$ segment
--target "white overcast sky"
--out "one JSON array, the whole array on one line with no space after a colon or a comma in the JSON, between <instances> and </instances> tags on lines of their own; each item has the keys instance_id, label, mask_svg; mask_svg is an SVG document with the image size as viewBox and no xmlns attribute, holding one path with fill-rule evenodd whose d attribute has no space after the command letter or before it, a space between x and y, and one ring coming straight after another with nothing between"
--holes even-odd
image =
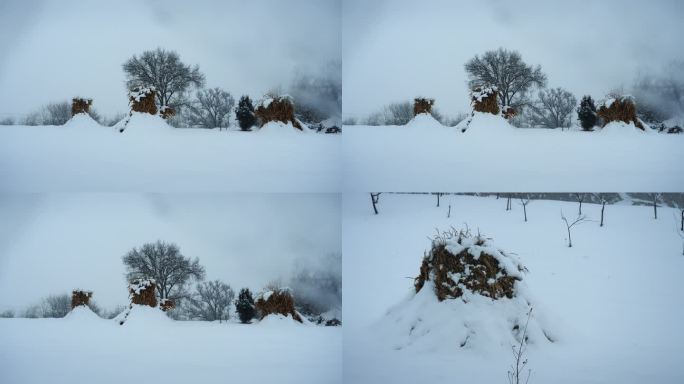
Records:
<instances>
[{"instance_id":1,"label":"white overcast sky","mask_svg":"<svg viewBox=\"0 0 684 384\"><path fill-rule=\"evenodd\" d=\"M77 95L94 98L94 107L102 113L128 112L122 63L134 54L158 47L176 50L186 64L199 64L207 79L207 86L225 88L235 95L246 93L256 97L279 85L286 87L295 70L317 70L330 61L341 59L341 0L213 0L127 0L105 1L45 0L1 0L0 5L0 119L8 114L21 116L51 101L65 100Z\"/></svg>"},{"instance_id":2,"label":"white overcast sky","mask_svg":"<svg viewBox=\"0 0 684 384\"><path fill-rule=\"evenodd\" d=\"M612 89L623 85L628 88L637 72L649 68L658 69L670 59L684 59L683 37L684 0L580 0L576 1L530 0L509 1L505 0L471 1L437 0L414 1L404 0L343 0L343 107L345 117L361 117L391 102L408 100L420 95L436 98L438 108L449 114L469 111L464 63L475 55L500 47L518 50L526 62L542 66L552 87L565 87L578 96L589 94L599 98Z\"/></svg>"},{"instance_id":3,"label":"white overcast sky","mask_svg":"<svg viewBox=\"0 0 684 384\"><path fill-rule=\"evenodd\" d=\"M338 194L170 195L142 194L61 194L29 195L0 195L0 311L10 309L18 311L50 294L67 293L76 288L93 290L95 301L109 309L116 304L127 304L128 300L122 256L132 248L158 239L176 243L185 257L198 257L206 269L208 280L219 279L230 284L236 291L243 286L258 292L269 281L280 278L286 283L295 265L307 264L317 266L330 254L341 254L341 202Z\"/></svg>"}]
</instances>

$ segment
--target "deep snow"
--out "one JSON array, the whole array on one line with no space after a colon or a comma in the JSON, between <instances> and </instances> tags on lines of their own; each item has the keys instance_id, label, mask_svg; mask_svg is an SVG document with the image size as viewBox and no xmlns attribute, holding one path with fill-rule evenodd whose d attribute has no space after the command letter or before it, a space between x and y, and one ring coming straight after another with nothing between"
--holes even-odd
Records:
<instances>
[{"instance_id":1,"label":"deep snow","mask_svg":"<svg viewBox=\"0 0 684 384\"><path fill-rule=\"evenodd\" d=\"M326 327L301 324L286 318L268 317L261 322L247 325L231 323L179 322L168 319L157 308L136 308L124 325L119 325L116 321L100 319L87 308L80 308L63 319L0 319L0 383L102 383L151 382L178 383L204 382L277 383L342 383L341 345L342 333L341 327Z\"/></svg>"},{"instance_id":2,"label":"deep snow","mask_svg":"<svg viewBox=\"0 0 684 384\"><path fill-rule=\"evenodd\" d=\"M344 190L357 192L380 191L562 191L587 190L591 192L612 191L646 191L679 192L684 188L684 163L681 158L684 141L684 135L670 135L638 131L628 126L623 131L614 126L592 132L513 128L501 117L477 113L467 131L461 132L461 127L444 127L429 116L419 116L404 126L344 126L342 151Z\"/></svg>"},{"instance_id":3,"label":"deep snow","mask_svg":"<svg viewBox=\"0 0 684 384\"><path fill-rule=\"evenodd\" d=\"M512 362L509 319L523 315L524 308L513 303L496 303L480 298L472 305L455 302L437 302L428 295L415 294L413 282L436 228L463 227L466 222L471 229L492 238L498 247L515 254L529 271L524 275L525 295L534 306L533 319L554 338L553 344L537 336L530 345L527 356L533 373L529 383L684 383L684 332L680 332L684 319L679 283L684 266L681 238L677 236L673 208L660 208L655 221L651 207L622 204L605 206L605 227L599 227L600 205L583 203L583 211L592 221L576 226L572 231L573 247L567 248L567 233L559 213L574 218L578 209L577 203L556 201L533 201L527 206L528 222L523 221L522 207L514 199L512 211L505 211L506 199L444 195L437 209L435 195L380 194L379 215L373 215L369 194L344 195L343 236L343 267L345 282L343 289L345 326L343 354L345 382L358 383L474 382L481 383L506 383L506 374ZM467 329L475 329L480 338L469 347L459 348Z\"/></svg>"},{"instance_id":4,"label":"deep snow","mask_svg":"<svg viewBox=\"0 0 684 384\"><path fill-rule=\"evenodd\" d=\"M249 132L178 128L171 128L158 117L134 113L124 132L120 133L118 127L103 127L83 115L71 120L64 126L0 126L0 192L70 192L74 191L139 192L338 192L341 183L340 136L293 130L282 131L273 127Z\"/></svg>"}]
</instances>

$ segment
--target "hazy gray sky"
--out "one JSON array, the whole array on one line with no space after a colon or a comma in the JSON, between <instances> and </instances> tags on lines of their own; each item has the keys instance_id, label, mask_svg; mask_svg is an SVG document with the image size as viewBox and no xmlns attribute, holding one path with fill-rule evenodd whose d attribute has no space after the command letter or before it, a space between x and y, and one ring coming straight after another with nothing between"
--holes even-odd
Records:
<instances>
[{"instance_id":1,"label":"hazy gray sky","mask_svg":"<svg viewBox=\"0 0 684 384\"><path fill-rule=\"evenodd\" d=\"M470 111L464 63L475 55L501 47L520 51L524 60L532 65L540 64L547 75L551 87L565 87L578 96L589 94L599 98L613 88L623 85L628 88L638 70L661 68L664 63L672 59L684 59L681 39L684 2L677 0L594 0L565 1L531 0L506 1L502 0L477 1L429 0L420 2L404 0L343 0L343 107L345 116L361 117L391 102L407 100L419 95L436 98L439 109L450 114Z\"/></svg>"},{"instance_id":2,"label":"hazy gray sky","mask_svg":"<svg viewBox=\"0 0 684 384\"><path fill-rule=\"evenodd\" d=\"M50 294L66 293L75 288L94 290L94 300L108 308L116 304L126 304L128 300L124 268L121 257L132 248L159 239L176 243L185 257L198 257L207 270L207 280L220 279L229 283L235 290L245 286L257 291L271 280L282 278L285 283L296 265L318 265L331 254L341 253L341 201L337 194L176 195L136 194L64 194L30 195L0 195L0 311L10 309L18 311Z\"/></svg>"},{"instance_id":3,"label":"hazy gray sky","mask_svg":"<svg viewBox=\"0 0 684 384\"><path fill-rule=\"evenodd\" d=\"M254 0L250 1L228 0L203 1L159 0L76 1L72 0L1 0L0 5L0 119L7 114L25 114L48 102L68 99L76 95L94 98L94 108L106 114L128 111L122 63L131 56L159 46L177 51L187 64L199 64L206 77L208 87L220 86L237 95L245 93L258 97L274 86L287 86L294 70L316 70L327 62L340 59L341 41L341 0Z\"/></svg>"}]
</instances>

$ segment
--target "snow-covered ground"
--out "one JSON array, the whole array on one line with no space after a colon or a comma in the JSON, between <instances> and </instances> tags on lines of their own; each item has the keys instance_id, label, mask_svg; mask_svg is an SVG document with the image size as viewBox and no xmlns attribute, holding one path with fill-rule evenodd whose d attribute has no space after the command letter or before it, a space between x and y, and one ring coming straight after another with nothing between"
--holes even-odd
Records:
<instances>
[{"instance_id":1,"label":"snow-covered ground","mask_svg":"<svg viewBox=\"0 0 684 384\"><path fill-rule=\"evenodd\" d=\"M74 191L135 192L339 192L341 181L340 136L298 131L290 127L270 126L251 132L171 128L157 117L134 116L123 134L114 128L103 127L88 118L68 122L65 126L0 126L0 192L69 192Z\"/></svg>"},{"instance_id":2,"label":"snow-covered ground","mask_svg":"<svg viewBox=\"0 0 684 384\"><path fill-rule=\"evenodd\" d=\"M516 129L507 124L501 117L476 115L470 128L465 133L457 128L444 127L431 118L419 118L404 126L344 126L342 154L345 190L358 192L379 191L564 191L584 190L601 191L647 191L680 192L684 186L684 163L681 159L684 142L684 135L670 135L638 131L634 128L598 130L592 133L543 129Z\"/></svg>"},{"instance_id":3,"label":"snow-covered ground","mask_svg":"<svg viewBox=\"0 0 684 384\"><path fill-rule=\"evenodd\" d=\"M470 229L492 238L497 247L514 254L530 272L524 274L524 296L534 306L533 317L554 339L553 344L540 337L532 338L527 355L532 374L529 383L684 383L684 331L684 313L679 286L684 265L682 239L678 236L672 208L660 208L655 221L652 207L621 204L605 206L605 227L599 227L600 205L583 203L583 213L593 220L574 227L572 233L573 248L567 248L567 232L560 216L561 210L569 218L577 217L578 203L555 201L532 201L527 207L528 222L524 222L522 206L514 199L512 211L505 211L506 200L493 197L442 196L439 209L434 195L410 195L380 194L379 215L373 215L370 196L361 193L344 195L343 235L344 311L345 324L343 353L345 383L406 383L431 382L503 383L512 361L510 343L515 342L500 336L511 332L506 327L511 316L524 317L525 313L511 314L517 309L514 303L477 300L467 304L436 301L423 293L414 294L413 279L418 275L422 258L436 229L462 228L466 222ZM481 332L476 344L461 349L463 325ZM455 324L465 319L470 324Z\"/></svg>"},{"instance_id":4,"label":"snow-covered ground","mask_svg":"<svg viewBox=\"0 0 684 384\"><path fill-rule=\"evenodd\" d=\"M213 382L264 383L342 383L342 363L341 359L342 327L325 327L297 323L288 318L270 316L256 324L189 322L176 322L165 317L160 310L151 308L133 313L124 325L119 325L115 320L103 320L88 309L77 309L62 319L0 319L0 383L112 383L141 382L180 383Z\"/></svg>"}]
</instances>

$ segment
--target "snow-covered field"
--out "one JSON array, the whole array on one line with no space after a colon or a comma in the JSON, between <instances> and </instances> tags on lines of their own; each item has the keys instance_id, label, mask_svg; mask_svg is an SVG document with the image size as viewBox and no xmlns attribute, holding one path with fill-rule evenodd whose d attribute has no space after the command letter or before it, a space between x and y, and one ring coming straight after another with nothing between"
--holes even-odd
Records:
<instances>
[{"instance_id":1,"label":"snow-covered field","mask_svg":"<svg viewBox=\"0 0 684 384\"><path fill-rule=\"evenodd\" d=\"M437 301L421 294L414 295L413 278L418 275L422 258L436 229L462 228L466 222L473 232L481 231L499 247L515 255L530 271L524 275L525 295L534 308L533 319L554 337L553 344L539 337L531 338L527 356L532 375L528 383L684 383L684 331L684 313L679 286L684 265L681 239L677 234L673 208L660 208L655 221L652 207L621 204L605 206L605 227L599 227L600 206L584 203L583 211L592 221L574 227L572 234L573 248L567 248L567 231L560 217L561 209L568 218L577 217L578 203L554 201L532 201L527 207L528 222L524 222L522 206L513 200L513 211L505 211L506 199L458 196L443 196L437 209L435 196L382 194L378 205L379 215L373 215L370 196L366 194L345 194L343 223L344 313L345 323L343 355L345 381L352 383L406 383L431 382L503 383L513 361L510 348L512 341L500 336L511 332L505 326L516 306L505 301L494 303L484 299L464 304ZM467 348L460 348L463 325L481 332ZM469 324L455 324L465 319ZM451 206L451 218L446 217Z\"/></svg>"},{"instance_id":2,"label":"snow-covered field","mask_svg":"<svg viewBox=\"0 0 684 384\"><path fill-rule=\"evenodd\" d=\"M340 136L297 131L290 127L268 126L261 130L250 132L170 128L157 117L134 116L123 134L112 128L99 126L91 120L83 119L71 121L64 126L0 126L0 192L69 192L73 191L138 192L338 192L341 182Z\"/></svg>"},{"instance_id":3,"label":"snow-covered field","mask_svg":"<svg viewBox=\"0 0 684 384\"><path fill-rule=\"evenodd\" d=\"M444 127L431 118L416 119L405 126L344 126L343 131L343 166L345 190L358 192L379 191L570 191L578 190L609 191L647 191L680 192L684 186L684 162L680 159L684 145L684 135L671 135L639 132L632 128L620 129L607 129L591 133L542 129L517 129L510 126L503 119L490 116L476 116L471 127L463 134L458 128Z\"/></svg>"},{"instance_id":4,"label":"snow-covered field","mask_svg":"<svg viewBox=\"0 0 684 384\"><path fill-rule=\"evenodd\" d=\"M260 323L247 325L234 323L178 322L168 319L158 309L148 308L132 314L124 325L100 318L89 310L79 308L62 319L0 319L0 383L96 383L156 382L165 383L229 382L246 383L342 383L342 364L341 357L342 331L341 327L327 327L299 324L288 318L269 316Z\"/></svg>"}]
</instances>

